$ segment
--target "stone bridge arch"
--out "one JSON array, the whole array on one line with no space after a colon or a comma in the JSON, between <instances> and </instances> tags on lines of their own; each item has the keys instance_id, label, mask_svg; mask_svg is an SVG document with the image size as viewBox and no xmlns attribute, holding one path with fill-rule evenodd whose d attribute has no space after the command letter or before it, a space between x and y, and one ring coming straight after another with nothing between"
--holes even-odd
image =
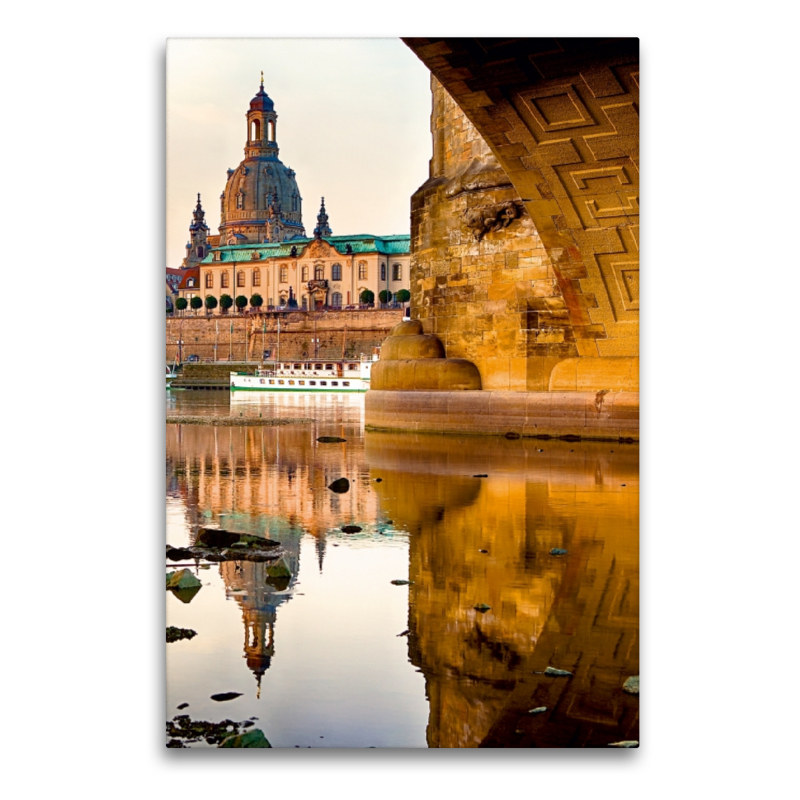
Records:
<instances>
[{"instance_id":1,"label":"stone bridge arch","mask_svg":"<svg viewBox=\"0 0 800 800\"><path fill-rule=\"evenodd\" d=\"M431 71L433 155L428 178L411 200L411 309L423 335L440 337L448 359L477 366L481 391L453 391L413 378L420 370L396 362L373 370L373 389L367 396L367 425L389 428L401 423L416 430L481 430L486 432L638 438L639 196L638 114L639 92L638 39L408 39L403 40Z\"/></svg>"}]
</instances>

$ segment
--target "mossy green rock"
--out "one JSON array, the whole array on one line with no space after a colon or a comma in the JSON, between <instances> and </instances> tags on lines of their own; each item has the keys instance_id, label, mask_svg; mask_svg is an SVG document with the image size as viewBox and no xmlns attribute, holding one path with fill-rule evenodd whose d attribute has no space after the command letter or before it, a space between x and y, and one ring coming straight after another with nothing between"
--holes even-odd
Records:
<instances>
[{"instance_id":1,"label":"mossy green rock","mask_svg":"<svg viewBox=\"0 0 800 800\"><path fill-rule=\"evenodd\" d=\"M177 572L171 572L166 574L166 589L187 589L200 588L202 584L200 580L191 573L189 569L184 569Z\"/></svg>"},{"instance_id":2,"label":"mossy green rock","mask_svg":"<svg viewBox=\"0 0 800 800\"><path fill-rule=\"evenodd\" d=\"M255 729L246 733L230 736L223 740L218 747L223 748L271 748L271 745L263 733L260 729Z\"/></svg>"},{"instance_id":3,"label":"mossy green rock","mask_svg":"<svg viewBox=\"0 0 800 800\"><path fill-rule=\"evenodd\" d=\"M291 571L283 558L280 558L278 561L265 567L265 575L271 578L291 578L292 574Z\"/></svg>"}]
</instances>

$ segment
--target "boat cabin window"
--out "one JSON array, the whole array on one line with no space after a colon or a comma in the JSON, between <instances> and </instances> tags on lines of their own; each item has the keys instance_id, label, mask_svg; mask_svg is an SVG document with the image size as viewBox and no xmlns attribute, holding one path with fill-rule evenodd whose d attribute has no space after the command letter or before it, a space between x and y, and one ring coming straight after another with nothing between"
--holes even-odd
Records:
<instances>
[{"instance_id":1,"label":"boat cabin window","mask_svg":"<svg viewBox=\"0 0 800 800\"><path fill-rule=\"evenodd\" d=\"M323 368L322 365L323 364L315 364L313 369L320 370Z\"/></svg>"},{"instance_id":2,"label":"boat cabin window","mask_svg":"<svg viewBox=\"0 0 800 800\"><path fill-rule=\"evenodd\" d=\"M276 384L275 383L275 381L273 380L269 380L269 384L272 385Z\"/></svg>"},{"instance_id":3,"label":"boat cabin window","mask_svg":"<svg viewBox=\"0 0 800 800\"><path fill-rule=\"evenodd\" d=\"M355 370L359 367L358 366L357 364L351 364L353 363L349 364L349 369L354 370Z\"/></svg>"},{"instance_id":4,"label":"boat cabin window","mask_svg":"<svg viewBox=\"0 0 800 800\"><path fill-rule=\"evenodd\" d=\"M325 367L326 370L333 370L333 365L331 364L326 364Z\"/></svg>"},{"instance_id":5,"label":"boat cabin window","mask_svg":"<svg viewBox=\"0 0 800 800\"><path fill-rule=\"evenodd\" d=\"M261 378L263 379L260 379L260 384L265 384L265 379Z\"/></svg>"},{"instance_id":6,"label":"boat cabin window","mask_svg":"<svg viewBox=\"0 0 800 800\"><path fill-rule=\"evenodd\" d=\"M332 386L338 386L338 381L332 381Z\"/></svg>"},{"instance_id":7,"label":"boat cabin window","mask_svg":"<svg viewBox=\"0 0 800 800\"><path fill-rule=\"evenodd\" d=\"M299 385L304 386L305 386L305 381L301 381L303 380L299 381Z\"/></svg>"},{"instance_id":8,"label":"boat cabin window","mask_svg":"<svg viewBox=\"0 0 800 800\"><path fill-rule=\"evenodd\" d=\"M295 381L293 380L289 380L288 383L290 385L295 385Z\"/></svg>"},{"instance_id":9,"label":"boat cabin window","mask_svg":"<svg viewBox=\"0 0 800 800\"><path fill-rule=\"evenodd\" d=\"M348 387L350 386L350 382L348 381L344 381L343 384L343 386Z\"/></svg>"},{"instance_id":10,"label":"boat cabin window","mask_svg":"<svg viewBox=\"0 0 800 800\"><path fill-rule=\"evenodd\" d=\"M301 369L302 365L300 364L294 364L294 369Z\"/></svg>"},{"instance_id":11,"label":"boat cabin window","mask_svg":"<svg viewBox=\"0 0 800 800\"><path fill-rule=\"evenodd\" d=\"M312 381L314 380L310 381L309 380L309 385L314 386L316 386L316 381Z\"/></svg>"},{"instance_id":12,"label":"boat cabin window","mask_svg":"<svg viewBox=\"0 0 800 800\"><path fill-rule=\"evenodd\" d=\"M283 380L279 380L278 383L280 385L284 385L284 381Z\"/></svg>"},{"instance_id":13,"label":"boat cabin window","mask_svg":"<svg viewBox=\"0 0 800 800\"><path fill-rule=\"evenodd\" d=\"M325 386L327 385L327 383L326 381L322 381L321 380L320 385Z\"/></svg>"}]
</instances>

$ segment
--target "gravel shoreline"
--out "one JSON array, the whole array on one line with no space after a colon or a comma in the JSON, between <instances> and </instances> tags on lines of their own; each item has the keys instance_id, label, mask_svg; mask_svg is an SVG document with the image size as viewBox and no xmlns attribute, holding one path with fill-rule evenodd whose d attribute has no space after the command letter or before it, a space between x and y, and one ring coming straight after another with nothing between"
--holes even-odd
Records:
<instances>
[{"instance_id":1,"label":"gravel shoreline","mask_svg":"<svg viewBox=\"0 0 800 800\"><path fill-rule=\"evenodd\" d=\"M188 424L218 426L279 426L293 424L310 423L316 421L312 418L293 418L289 419L279 418L266 418L219 416L177 415L166 417L167 424Z\"/></svg>"}]
</instances>

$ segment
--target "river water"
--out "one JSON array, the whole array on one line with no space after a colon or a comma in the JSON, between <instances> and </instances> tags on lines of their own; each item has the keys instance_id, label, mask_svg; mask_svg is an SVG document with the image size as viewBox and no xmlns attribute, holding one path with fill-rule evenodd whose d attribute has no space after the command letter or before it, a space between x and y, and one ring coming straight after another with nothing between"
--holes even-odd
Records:
<instances>
[{"instance_id":1,"label":"river water","mask_svg":"<svg viewBox=\"0 0 800 800\"><path fill-rule=\"evenodd\" d=\"M191 565L203 586L188 603L167 591L166 625L195 629L197 637L167 644L167 719L186 713L194 720L253 720L275 747L606 747L613 742L638 739L638 698L622 691L626 678L638 674L638 446L610 443L364 432L364 395L232 395L227 392L167 392L167 413L315 418L315 422L273 428L166 425L167 543L189 546L202 526L268 536L282 543L293 575L288 584L267 580L264 564L245 562ZM339 476L350 479L350 491L337 495L326 487ZM542 674L548 666L573 673L556 678ZM236 699L217 703L211 694L238 692ZM345 443L321 444L318 436L344 437ZM344 534L343 525L357 525L361 532Z\"/></svg>"}]
</instances>

